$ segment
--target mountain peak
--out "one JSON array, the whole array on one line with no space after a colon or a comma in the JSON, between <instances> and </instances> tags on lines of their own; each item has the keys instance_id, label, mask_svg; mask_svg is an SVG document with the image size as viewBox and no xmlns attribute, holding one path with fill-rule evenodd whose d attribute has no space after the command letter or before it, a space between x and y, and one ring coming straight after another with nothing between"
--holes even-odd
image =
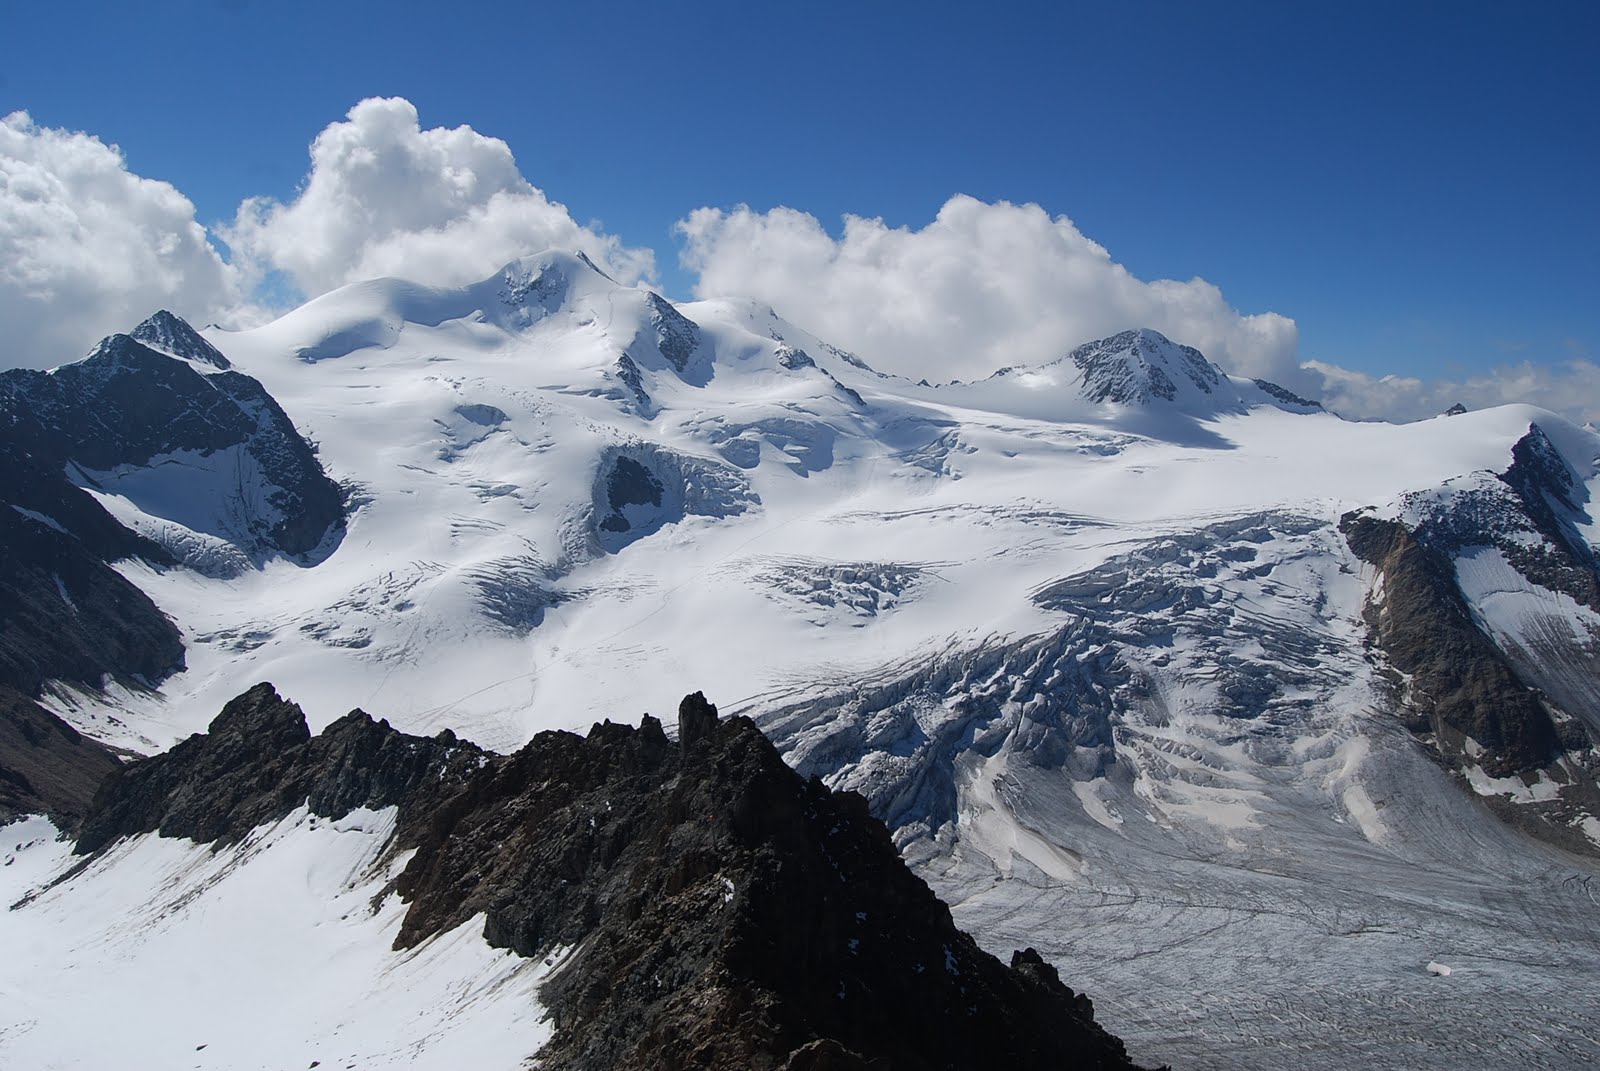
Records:
<instances>
[{"instance_id":1,"label":"mountain peak","mask_svg":"<svg viewBox=\"0 0 1600 1071\"><path fill-rule=\"evenodd\" d=\"M492 278L506 281L546 277L553 281L560 280L569 285L583 280L592 284L601 279L611 288L621 285L583 252L561 248L550 248L538 253L521 256L505 264Z\"/></svg>"},{"instance_id":2,"label":"mountain peak","mask_svg":"<svg viewBox=\"0 0 1600 1071\"><path fill-rule=\"evenodd\" d=\"M1132 407L1147 407L1165 403L1196 415L1242 410L1242 403L1227 376L1197 349L1175 343L1151 328L1128 330L1078 347L1065 358L1081 373L1081 395L1094 403L1112 403Z\"/></svg>"},{"instance_id":3,"label":"mountain peak","mask_svg":"<svg viewBox=\"0 0 1600 1071\"><path fill-rule=\"evenodd\" d=\"M163 308L132 329L131 337L149 347L182 359L201 363L222 370L232 368L229 360L180 317Z\"/></svg>"},{"instance_id":4,"label":"mountain peak","mask_svg":"<svg viewBox=\"0 0 1600 1071\"><path fill-rule=\"evenodd\" d=\"M578 298L614 292L622 286L581 251L553 248L511 261L485 282L466 289L469 295L493 287L507 315L490 317L513 329L520 329Z\"/></svg>"}]
</instances>

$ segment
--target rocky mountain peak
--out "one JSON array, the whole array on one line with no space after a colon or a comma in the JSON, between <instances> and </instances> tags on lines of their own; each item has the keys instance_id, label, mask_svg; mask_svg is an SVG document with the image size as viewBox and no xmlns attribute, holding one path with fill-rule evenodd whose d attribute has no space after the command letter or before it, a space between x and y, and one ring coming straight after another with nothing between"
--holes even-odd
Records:
<instances>
[{"instance_id":1,"label":"rocky mountain peak","mask_svg":"<svg viewBox=\"0 0 1600 1071\"><path fill-rule=\"evenodd\" d=\"M1137 407L1170 405L1195 414L1242 409L1242 403L1227 376L1197 349L1175 343L1151 328L1126 331L1080 346L1064 358L1077 369L1081 377L1080 394L1091 402Z\"/></svg>"},{"instance_id":2,"label":"rocky mountain peak","mask_svg":"<svg viewBox=\"0 0 1600 1071\"><path fill-rule=\"evenodd\" d=\"M57 471L69 461L105 489L133 472L152 469L179 457L196 476L186 493L156 495L152 509L168 508L176 501L198 509L208 494L232 493L239 501L226 505L227 530L208 532L236 545L247 556L304 555L318 547L343 520L343 497L287 415L257 380L227 368L227 362L177 317L159 313L128 334L115 334L103 340L87 358L46 373L0 372L0 422L14 426L22 448ZM214 475L222 486L208 488L200 481ZM122 492L142 508L139 491ZM206 461L227 452L231 461ZM146 344L137 333L157 340Z\"/></svg>"},{"instance_id":3,"label":"rocky mountain peak","mask_svg":"<svg viewBox=\"0 0 1600 1071\"><path fill-rule=\"evenodd\" d=\"M620 285L600 268L585 253L551 248L538 254L521 257L508 263L492 278L500 282L500 298L511 308L523 308L531 304L553 309L564 303L571 294L596 289L613 290Z\"/></svg>"},{"instance_id":4,"label":"rocky mountain peak","mask_svg":"<svg viewBox=\"0 0 1600 1071\"><path fill-rule=\"evenodd\" d=\"M186 360L198 362L224 371L232 367L228 359L181 318L166 310L160 310L133 329L129 336L149 347Z\"/></svg>"}]
</instances>

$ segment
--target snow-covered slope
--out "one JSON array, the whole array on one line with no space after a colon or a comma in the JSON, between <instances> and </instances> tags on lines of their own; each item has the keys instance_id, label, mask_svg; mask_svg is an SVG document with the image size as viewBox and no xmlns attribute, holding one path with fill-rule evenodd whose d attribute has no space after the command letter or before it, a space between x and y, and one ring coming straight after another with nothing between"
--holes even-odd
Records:
<instances>
[{"instance_id":1,"label":"snow-covered slope","mask_svg":"<svg viewBox=\"0 0 1600 1071\"><path fill-rule=\"evenodd\" d=\"M48 704L87 733L142 750L160 749L205 725L229 697L268 679L325 722L358 705L420 735L444 729L506 751L543 729L638 715L657 697L705 689L725 710L753 714L801 769L867 793L907 855L995 949L1024 932L1087 986L1142 1059L1194 1066L1279 1066L1296 1046L1379 1067L1455 1066L1485 1053L1547 1066L1578 1066L1600 1052L1583 965L1600 953L1591 855L1600 842L1594 775L1596 612L1571 579L1594 567L1589 508L1600 438L1546 411L1516 405L1402 426L1349 423L1275 386L1227 376L1197 352L1143 329L1089 344L1055 362L973 383L931 386L882 375L762 306L732 299L680 305L614 283L581 257L555 251L517 261L481 284L444 292L386 279L341 289L252 332L207 331L206 341L282 405L351 506L343 537L319 558L263 557L228 575L126 562L118 567L181 627L188 667L151 690L54 688ZM1409 681L1483 672L1480 655L1553 727L1544 752L1505 765L1501 742L1476 738ZM1396 594L1440 583L1487 652L1413 670L1400 665L1419 644L1382 629ZM1430 541L1422 505L1450 500L1462 539ZM1360 510L1391 542L1358 554L1340 520ZM1498 523L1481 516L1491 501L1513 511Z\"/></svg>"},{"instance_id":2,"label":"snow-covered slope","mask_svg":"<svg viewBox=\"0 0 1600 1071\"><path fill-rule=\"evenodd\" d=\"M387 884L406 860L382 857L393 828L393 811L357 811L338 821L320 820L303 809L225 850L151 835L120 842L65 884L39 892L39 886L75 861L54 827L41 818L6 827L0 897L9 906L30 895L23 908L0 913L0 1025L0 1054L10 1068L194 1067L207 1068L329 1067L406 1068L515 1067L550 1036L536 989L551 967L483 944L479 918L403 954L389 952L405 908Z\"/></svg>"}]
</instances>

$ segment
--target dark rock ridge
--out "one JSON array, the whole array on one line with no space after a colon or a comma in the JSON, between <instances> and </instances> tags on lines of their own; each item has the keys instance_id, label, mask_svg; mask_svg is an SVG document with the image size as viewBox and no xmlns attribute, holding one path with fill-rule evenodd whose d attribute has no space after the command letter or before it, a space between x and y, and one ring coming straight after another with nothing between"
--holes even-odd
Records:
<instances>
[{"instance_id":1,"label":"dark rock ridge","mask_svg":"<svg viewBox=\"0 0 1600 1071\"><path fill-rule=\"evenodd\" d=\"M79 734L57 716L11 688L0 686L0 825L27 814L47 814L61 829L76 829L103 781L121 764L112 750Z\"/></svg>"},{"instance_id":2,"label":"dark rock ridge","mask_svg":"<svg viewBox=\"0 0 1600 1071\"><path fill-rule=\"evenodd\" d=\"M1355 555L1376 567L1383 583L1383 600L1368 605L1367 621L1373 640L1396 669L1412 678L1404 696L1409 713L1407 724L1414 732L1431 735L1437 753L1453 766L1467 757L1466 736L1487 749L1476 760L1491 777L1534 771L1548 763L1558 747L1555 725L1535 693L1520 682L1494 644L1479 631L1456 582L1453 563L1446 553L1423 542L1402 523L1350 512L1341 519L1340 528Z\"/></svg>"},{"instance_id":3,"label":"dark rock ridge","mask_svg":"<svg viewBox=\"0 0 1600 1071\"><path fill-rule=\"evenodd\" d=\"M1293 408L1301 408L1313 411L1320 411L1324 409L1320 402L1302 397L1275 383L1262 379L1253 379L1252 383L1259 389L1278 402Z\"/></svg>"},{"instance_id":4,"label":"dark rock ridge","mask_svg":"<svg viewBox=\"0 0 1600 1071\"><path fill-rule=\"evenodd\" d=\"M1531 585L1565 595L1592 609L1600 609L1600 576L1595 553L1578 532L1588 521L1585 487L1536 423L1512 448L1512 463L1504 473L1480 473L1402 502L1405 521L1380 518L1362 510L1345 515L1339 526L1354 554L1377 568L1383 594L1366 607L1371 641L1392 668L1397 704L1407 725L1446 768L1466 773L1476 766L1492 778L1518 778L1526 785L1550 781L1556 788L1534 800L1496 792L1482 797L1501 817L1535 835L1575 851L1593 854L1593 843L1575 830L1586 816L1600 811L1596 744L1600 744L1600 690L1594 683L1600 664L1600 637L1578 638L1570 626L1536 631L1533 640L1508 640L1490 635L1462 592L1456 564L1474 555L1496 552Z\"/></svg>"},{"instance_id":5,"label":"dark rock ridge","mask_svg":"<svg viewBox=\"0 0 1600 1071\"><path fill-rule=\"evenodd\" d=\"M343 500L340 490L323 472L311 448L260 383L229 368L226 359L176 316L161 312L126 335L113 335L102 341L88 358L48 373L25 370L0 372L0 433L53 472L73 465L83 480L94 482L95 474L144 467L181 451L204 457L237 446L259 474L260 490L243 489L230 532L217 532L249 554L301 556L314 550L343 523Z\"/></svg>"},{"instance_id":6,"label":"dark rock ridge","mask_svg":"<svg viewBox=\"0 0 1600 1071\"><path fill-rule=\"evenodd\" d=\"M740 471L709 460L680 453L643 441L605 448L598 462L592 493L593 508L589 521L590 531L581 536L584 548L573 547L574 558L596 553L616 553L637 540L690 516L725 517L741 514L761 503Z\"/></svg>"},{"instance_id":7,"label":"dark rock ridge","mask_svg":"<svg viewBox=\"0 0 1600 1071\"><path fill-rule=\"evenodd\" d=\"M258 825L278 820L308 801L316 814L340 818L355 808L406 805L409 816L424 816L461 787L486 753L446 732L435 738L408 737L356 709L312 738L299 706L283 701L270 685L259 685L229 702L212 722L206 734L195 734L164 753L120 767L100 788L75 846L79 854L96 851L122 836L151 832L209 843L237 843Z\"/></svg>"},{"instance_id":8,"label":"dark rock ridge","mask_svg":"<svg viewBox=\"0 0 1600 1071\"><path fill-rule=\"evenodd\" d=\"M80 486L151 473L171 454L202 458L237 448L237 488L203 486L187 489L198 513L228 516L227 530L208 533L235 544L240 563L277 554L303 556L324 545L343 526L343 493L323 472L310 447L259 382L230 369L229 361L181 319L163 310L127 334L110 336L85 360L48 372L21 369L0 372L0 544L8 552L0 560L0 682L35 696L50 679L98 689L108 678L131 687L149 686L184 667L180 633L144 593L109 566L134 557L159 568L180 564L194 548L182 537L159 535L169 546L128 530ZM170 507L174 496L158 494L153 514ZM116 489L138 500L138 481ZM233 496L221 508L213 498Z\"/></svg>"},{"instance_id":9,"label":"dark rock ridge","mask_svg":"<svg viewBox=\"0 0 1600 1071\"><path fill-rule=\"evenodd\" d=\"M1578 526L1592 523L1585 510L1587 491L1538 424L1531 424L1528 432L1512 448L1512 465L1498 477L1516 496L1524 515L1544 540L1531 548L1524 542L1501 539L1495 542L1519 571L1532 582L1569 595L1590 608L1600 612L1600 567L1595 552L1579 534Z\"/></svg>"},{"instance_id":10,"label":"dark rock ridge","mask_svg":"<svg viewBox=\"0 0 1600 1071\"><path fill-rule=\"evenodd\" d=\"M544 732L514 755L492 755L447 734L431 739L406 736L356 710L313 739L299 710L262 684L227 705L207 733L116 772L105 784L77 843L80 853L98 850L120 836L148 832L228 843L302 805L333 818L359 806L399 808L394 850L416 849L394 884L410 905L395 945L408 948L483 913L487 941L529 957L572 951L541 991L556 1028L537 1065L553 1069L765 1069L1130 1068L1123 1046L1094 1022L1090 1000L1071 991L1035 952L1021 951L1007 968L954 927L948 909L907 869L863 799L794 774L749 719L721 719L699 693L683 700L676 743L647 715L639 728L604 722L584 736Z\"/></svg>"},{"instance_id":11,"label":"dark rock ridge","mask_svg":"<svg viewBox=\"0 0 1600 1071\"><path fill-rule=\"evenodd\" d=\"M686 374L700 344L700 334L698 326L683 315L665 299L654 293L647 293L646 300L650 308L650 327L654 343L661 356L681 375Z\"/></svg>"},{"instance_id":12,"label":"dark rock ridge","mask_svg":"<svg viewBox=\"0 0 1600 1071\"><path fill-rule=\"evenodd\" d=\"M1512 446L1512 464L1502 473L1483 472L1451 482L1439 491L1408 496L1401 501L1415 518L1414 530L1419 541L1452 557L1481 546L1497 549L1528 582L1571 596L1576 601L1600 612L1600 563L1578 529L1589 524L1586 490L1538 424L1531 424L1527 433Z\"/></svg>"},{"instance_id":13,"label":"dark rock ridge","mask_svg":"<svg viewBox=\"0 0 1600 1071\"><path fill-rule=\"evenodd\" d=\"M60 680L92 688L100 687L108 677L130 687L153 683L184 667L184 651L178 630L143 592L106 563L136 557L158 566L173 564L167 550L130 532L109 515L94 498L67 480L58 467L31 454L0 424L0 546L6 549L0 556L0 683L37 696L47 680Z\"/></svg>"}]
</instances>

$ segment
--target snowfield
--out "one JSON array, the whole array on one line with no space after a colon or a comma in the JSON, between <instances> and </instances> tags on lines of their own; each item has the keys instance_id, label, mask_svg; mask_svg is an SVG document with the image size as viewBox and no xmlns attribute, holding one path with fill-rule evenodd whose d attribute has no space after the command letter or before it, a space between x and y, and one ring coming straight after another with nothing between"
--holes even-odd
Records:
<instances>
[{"instance_id":1,"label":"snowfield","mask_svg":"<svg viewBox=\"0 0 1600 1071\"><path fill-rule=\"evenodd\" d=\"M390 280L345 287L252 332L207 331L208 341L276 397L353 503L347 529L325 555L235 567L222 500L188 500L150 473L115 473L94 491L123 523L195 547L193 568L120 567L183 629L188 668L147 693L55 691L48 705L94 737L149 752L203 729L226 701L261 680L303 706L314 731L357 706L411 734L456 733L506 751L543 729L672 714L678 697L701 688L724 712L753 715L799 769L868 794L912 863L991 951L1037 946L1141 1060L1182 1068L1591 1066L1600 1059L1600 867L1503 826L1471 793L1538 793L1537 785L1453 784L1396 719L1361 619L1375 579L1334 528L1342 514L1508 467L1512 447L1536 422L1591 493L1600 436L1533 407L1511 406L1401 426L1349 422L1203 368L1153 331L1090 354L973 383L932 386L881 375L761 306L733 300L677 305L614 283L577 256L554 252L520 261L478 286L443 292ZM406 955L389 952L398 906L366 906L391 869L382 814L330 825L300 815L225 853L150 837L124 844L0 920L0 1063L15 1067L107 1067L138 1051L154 1066L515 1066L543 1037L535 989L544 964L518 964L463 930ZM1594 699L1595 613L1533 585L1486 549L1460 559L1460 583L1484 629L1529 666L1560 652L1540 688ZM38 822L6 828L8 903L65 865L64 847ZM220 455L186 472L195 489L235 478ZM73 1028L88 1004L106 1029ZM1600 814L1582 829L1600 847Z\"/></svg>"},{"instance_id":2,"label":"snowfield","mask_svg":"<svg viewBox=\"0 0 1600 1071\"><path fill-rule=\"evenodd\" d=\"M0 915L0 1007L0 1062L10 1068L172 1067L273 1069L310 1067L405 1068L517 1067L549 1037L536 989L552 966L489 948L481 939L482 917L402 954L389 951L405 907L384 885L404 865L405 857L384 855L394 825L394 812L357 811L334 823L301 810L224 851L151 834L118 843L66 883L46 888L47 879L74 861L49 822L33 818L4 828L0 898L23 905Z\"/></svg>"}]
</instances>

